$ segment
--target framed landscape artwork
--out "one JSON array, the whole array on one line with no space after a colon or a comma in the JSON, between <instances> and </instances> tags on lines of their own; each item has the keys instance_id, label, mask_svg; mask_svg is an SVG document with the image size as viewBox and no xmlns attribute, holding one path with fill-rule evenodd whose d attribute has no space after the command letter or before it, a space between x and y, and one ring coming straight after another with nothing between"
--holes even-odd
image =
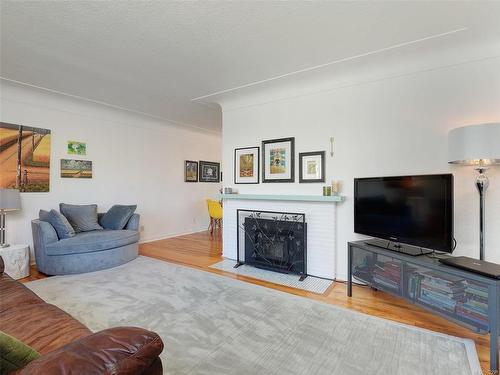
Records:
<instances>
[{"instance_id":1,"label":"framed landscape artwork","mask_svg":"<svg viewBox=\"0 0 500 375\"><path fill-rule=\"evenodd\" d=\"M234 184L258 184L260 171L259 170L259 157L260 151L259 147L249 147L245 148L241 148L235 149L234 164Z\"/></svg>"},{"instance_id":2,"label":"framed landscape artwork","mask_svg":"<svg viewBox=\"0 0 500 375\"><path fill-rule=\"evenodd\" d=\"M65 159L61 159L61 178L92 178L92 161L84 160Z\"/></svg>"},{"instance_id":3,"label":"framed landscape artwork","mask_svg":"<svg viewBox=\"0 0 500 375\"><path fill-rule=\"evenodd\" d=\"M292 138L285 138L262 141L263 183L282 182L294 182L295 178L294 173L294 142L295 138L291 137Z\"/></svg>"},{"instance_id":4,"label":"framed landscape artwork","mask_svg":"<svg viewBox=\"0 0 500 375\"><path fill-rule=\"evenodd\" d=\"M306 183L325 182L325 151L319 151L315 152L311 152L299 153L299 183Z\"/></svg>"},{"instance_id":5,"label":"framed landscape artwork","mask_svg":"<svg viewBox=\"0 0 500 375\"><path fill-rule=\"evenodd\" d=\"M51 131L48 129L39 128L23 125L0 122L0 188L13 188L18 189L22 192L49 192L50 170L51 140Z\"/></svg>"},{"instance_id":6,"label":"framed landscape artwork","mask_svg":"<svg viewBox=\"0 0 500 375\"><path fill-rule=\"evenodd\" d=\"M196 161L192 161L186 160L185 163L185 182L198 182L198 162Z\"/></svg>"},{"instance_id":7,"label":"framed landscape artwork","mask_svg":"<svg viewBox=\"0 0 500 375\"><path fill-rule=\"evenodd\" d=\"M220 163L207 161L199 161L199 181L202 182L216 182L216 183L220 182Z\"/></svg>"}]
</instances>

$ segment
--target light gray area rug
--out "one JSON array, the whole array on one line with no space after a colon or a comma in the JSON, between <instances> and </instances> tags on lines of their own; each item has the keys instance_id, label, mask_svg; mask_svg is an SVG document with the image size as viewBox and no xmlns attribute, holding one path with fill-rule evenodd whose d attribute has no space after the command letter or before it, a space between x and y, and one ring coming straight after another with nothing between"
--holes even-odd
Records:
<instances>
[{"instance_id":1,"label":"light gray area rug","mask_svg":"<svg viewBox=\"0 0 500 375\"><path fill-rule=\"evenodd\" d=\"M274 283L320 294L323 294L332 284L334 281L311 276L306 277L303 281L299 281L299 276L297 275L287 274L261 269L243 264L239 268L234 268L236 261L228 259L224 259L223 261L213 264L210 268L218 269L223 271L246 276Z\"/></svg>"},{"instance_id":2,"label":"light gray area rug","mask_svg":"<svg viewBox=\"0 0 500 375\"><path fill-rule=\"evenodd\" d=\"M473 342L466 340L392 322L300 297L206 272L144 257L113 269L78 275L53 277L28 283L27 286L47 301L61 307L94 331L121 325L138 326L158 332L166 344L162 357L166 374L331 374L346 375L375 374L476 375L481 373Z\"/></svg>"}]
</instances>

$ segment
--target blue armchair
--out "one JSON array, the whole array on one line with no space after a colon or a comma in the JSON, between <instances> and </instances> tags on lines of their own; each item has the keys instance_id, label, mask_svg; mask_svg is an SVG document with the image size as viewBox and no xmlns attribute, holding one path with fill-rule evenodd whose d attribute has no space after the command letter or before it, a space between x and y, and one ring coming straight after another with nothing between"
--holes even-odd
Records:
<instances>
[{"instance_id":1,"label":"blue armchair","mask_svg":"<svg viewBox=\"0 0 500 375\"><path fill-rule=\"evenodd\" d=\"M59 240L56 231L50 223L38 220L32 220L33 243L37 269L44 274L55 275L75 274L96 271L114 267L128 262L138 257L139 225L140 215L134 213L123 230L97 230L77 233L74 237ZM99 214L99 222L103 215Z\"/></svg>"}]
</instances>

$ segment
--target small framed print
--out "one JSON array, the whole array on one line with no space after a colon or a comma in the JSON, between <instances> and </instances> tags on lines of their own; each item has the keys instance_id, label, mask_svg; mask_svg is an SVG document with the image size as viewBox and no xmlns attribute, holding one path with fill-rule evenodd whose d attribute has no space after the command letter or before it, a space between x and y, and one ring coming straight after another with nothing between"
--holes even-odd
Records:
<instances>
[{"instance_id":1,"label":"small framed print","mask_svg":"<svg viewBox=\"0 0 500 375\"><path fill-rule=\"evenodd\" d=\"M220 182L220 176L221 178L220 169L220 163L207 161L199 161L199 182L213 182L217 183Z\"/></svg>"},{"instance_id":2,"label":"small framed print","mask_svg":"<svg viewBox=\"0 0 500 375\"><path fill-rule=\"evenodd\" d=\"M318 151L312 152L299 153L299 183L308 183L325 182L325 151Z\"/></svg>"},{"instance_id":3,"label":"small framed print","mask_svg":"<svg viewBox=\"0 0 500 375\"><path fill-rule=\"evenodd\" d=\"M295 138L291 137L292 138L285 138L262 141L263 183L295 182L294 167L294 142Z\"/></svg>"},{"instance_id":4,"label":"small framed print","mask_svg":"<svg viewBox=\"0 0 500 375\"><path fill-rule=\"evenodd\" d=\"M185 182L198 182L198 162L196 161L185 160L185 171L184 169L185 175Z\"/></svg>"},{"instance_id":5,"label":"small framed print","mask_svg":"<svg viewBox=\"0 0 500 375\"><path fill-rule=\"evenodd\" d=\"M260 147L248 147L246 148L241 148L235 149L234 156L234 184L258 184L260 171L259 170L259 161Z\"/></svg>"}]
</instances>

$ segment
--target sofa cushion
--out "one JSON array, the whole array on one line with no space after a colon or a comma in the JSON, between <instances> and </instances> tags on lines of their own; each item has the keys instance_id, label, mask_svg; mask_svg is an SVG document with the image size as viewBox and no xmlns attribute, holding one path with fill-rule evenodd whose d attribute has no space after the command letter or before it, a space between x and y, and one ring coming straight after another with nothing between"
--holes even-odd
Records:
<instances>
[{"instance_id":1,"label":"sofa cushion","mask_svg":"<svg viewBox=\"0 0 500 375\"><path fill-rule=\"evenodd\" d=\"M75 340L90 334L90 330L81 323L65 312L53 305L42 302L43 303L29 305L17 304L4 311L0 312L0 330L14 337L33 348L43 355Z\"/></svg>"},{"instance_id":2,"label":"sofa cushion","mask_svg":"<svg viewBox=\"0 0 500 375\"><path fill-rule=\"evenodd\" d=\"M138 242L139 238L139 234L137 231L125 230L98 230L94 231L77 233L74 237L61 240L57 242L47 245L46 252L49 255L62 255L86 253L106 250L115 248Z\"/></svg>"},{"instance_id":3,"label":"sofa cushion","mask_svg":"<svg viewBox=\"0 0 500 375\"><path fill-rule=\"evenodd\" d=\"M113 205L102 217L100 223L105 229L120 230L124 228L136 209L138 205Z\"/></svg>"},{"instance_id":4,"label":"sofa cushion","mask_svg":"<svg viewBox=\"0 0 500 375\"><path fill-rule=\"evenodd\" d=\"M42 221L46 221L51 224L54 228L57 234L59 239L63 239L68 238L75 236L75 231L69 222L66 217L56 210L52 209L51 211L46 214L41 209L39 216Z\"/></svg>"},{"instance_id":5,"label":"sofa cushion","mask_svg":"<svg viewBox=\"0 0 500 375\"><path fill-rule=\"evenodd\" d=\"M77 233L96 230L103 229L98 222L97 207L98 206L94 204L90 205L75 205L60 203L60 211L68 220Z\"/></svg>"},{"instance_id":6,"label":"sofa cushion","mask_svg":"<svg viewBox=\"0 0 500 375\"><path fill-rule=\"evenodd\" d=\"M43 300L34 293L19 282L13 279L6 274L0 276L0 313L14 306L20 305L20 304L24 306L43 303ZM1 325L0 330L2 330Z\"/></svg>"},{"instance_id":7,"label":"sofa cushion","mask_svg":"<svg viewBox=\"0 0 500 375\"><path fill-rule=\"evenodd\" d=\"M25 366L34 360L40 357L40 354L35 350L15 338L0 331L0 374L3 375L19 369Z\"/></svg>"}]
</instances>

